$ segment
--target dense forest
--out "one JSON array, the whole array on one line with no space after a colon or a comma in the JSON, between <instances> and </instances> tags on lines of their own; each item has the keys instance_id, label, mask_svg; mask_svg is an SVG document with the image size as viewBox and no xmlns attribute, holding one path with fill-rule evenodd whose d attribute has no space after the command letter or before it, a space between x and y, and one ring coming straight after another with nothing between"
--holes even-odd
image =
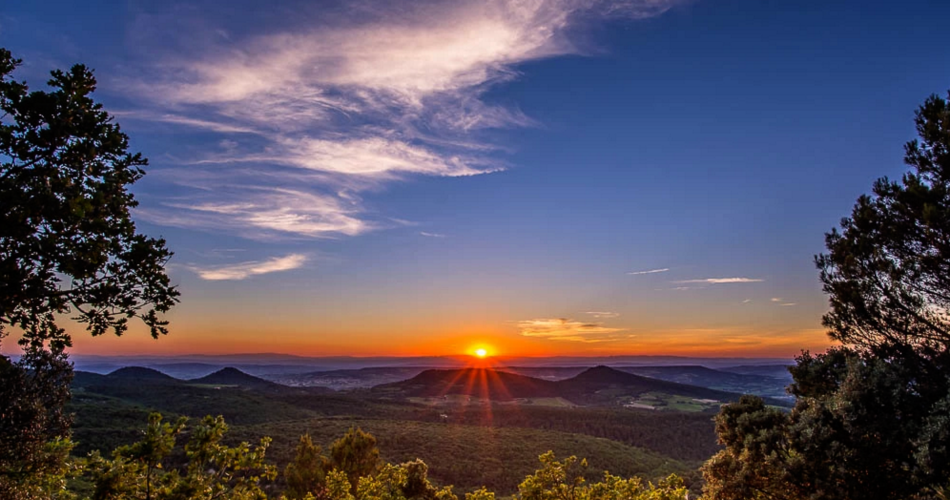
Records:
<instances>
[{"instance_id":1,"label":"dense forest","mask_svg":"<svg viewBox=\"0 0 950 500\"><path fill-rule=\"evenodd\" d=\"M307 432L317 444L328 445L350 427L356 425L376 436L383 459L395 463L421 458L428 462L430 475L437 484L456 486L458 491L469 491L485 486L501 494L513 494L524 477L536 468L539 454L552 450L559 456L579 455L588 459L593 476L605 471L656 480L676 472L697 492L700 480L697 468L717 450L711 412L667 412L585 407L564 408L481 404L441 407L369 397L365 393L327 394L307 388L261 388L258 384L218 386L173 379L148 369L122 369L106 377L78 372L73 384L73 397L67 409L75 414L72 430L75 454L81 457L95 450L104 454L138 439L150 412L159 411L169 419L185 416L196 420L209 413L223 416L232 428L225 441L232 445L266 436L272 437L267 459L281 468L292 460L297 437Z\"/></svg>"}]
</instances>

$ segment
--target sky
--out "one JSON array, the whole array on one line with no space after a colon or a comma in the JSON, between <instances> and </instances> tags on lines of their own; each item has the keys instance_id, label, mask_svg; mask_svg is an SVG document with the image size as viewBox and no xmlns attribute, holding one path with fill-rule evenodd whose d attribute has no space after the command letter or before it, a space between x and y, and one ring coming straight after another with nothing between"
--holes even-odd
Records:
<instances>
[{"instance_id":1,"label":"sky","mask_svg":"<svg viewBox=\"0 0 950 500\"><path fill-rule=\"evenodd\" d=\"M830 346L820 319L828 307L813 262L829 232L879 176L900 177L904 143L914 137L913 111L929 95L950 89L950 3L942 1L576 0L221 2L187 1L12 2L0 10L0 44L25 61L14 76L40 89L50 70L81 62L94 69L100 85L96 95L151 164L133 190L140 204L133 214L142 233L164 237L175 254L167 269L182 293L168 336L153 341L141 327L124 336L92 338L73 324L74 354L284 353L304 355L434 355L466 353L482 346L498 356L654 354L788 357Z\"/></svg>"}]
</instances>

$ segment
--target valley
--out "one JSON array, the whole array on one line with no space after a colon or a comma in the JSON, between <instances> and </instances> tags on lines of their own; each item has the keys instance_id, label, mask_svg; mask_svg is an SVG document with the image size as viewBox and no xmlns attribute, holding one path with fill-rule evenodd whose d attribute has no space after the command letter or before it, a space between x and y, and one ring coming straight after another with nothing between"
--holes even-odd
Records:
<instances>
[{"instance_id":1,"label":"valley","mask_svg":"<svg viewBox=\"0 0 950 500\"><path fill-rule=\"evenodd\" d=\"M395 367L357 370L371 377L401 373L405 379L368 388L360 387L338 391L325 387L284 385L228 367L191 380L179 379L150 368L129 367L102 374L79 371L75 376L70 410L75 413L73 432L78 456L97 450L105 452L138 439L149 412L159 411L168 419L181 416L197 419L207 414L224 416L231 429L228 440L254 442L266 435L273 438L268 460L283 468L292 458L298 437L307 432L324 447L354 426L376 435L383 458L396 463L422 457L430 466L432 479L440 484L453 484L462 492L485 486L505 495L514 492L520 480L536 468L539 454L552 450L559 456L575 455L587 458L595 471L655 479L677 472L695 489L700 483L698 465L717 451L712 418L721 403L737 400L738 394L642 376L603 366L585 369L562 369L559 373L572 376L552 381L525 375L553 369L537 368L506 371L482 367L420 370Z\"/></svg>"}]
</instances>

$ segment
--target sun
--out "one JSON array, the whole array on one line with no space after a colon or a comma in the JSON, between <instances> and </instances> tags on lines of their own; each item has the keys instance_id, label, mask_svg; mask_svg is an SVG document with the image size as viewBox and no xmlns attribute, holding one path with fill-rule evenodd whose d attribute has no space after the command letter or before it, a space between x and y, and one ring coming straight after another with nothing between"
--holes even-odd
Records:
<instances>
[{"instance_id":1,"label":"sun","mask_svg":"<svg viewBox=\"0 0 950 500\"><path fill-rule=\"evenodd\" d=\"M486 349L482 348L479 348L475 350L475 355L480 358L484 358L486 357L488 353Z\"/></svg>"}]
</instances>

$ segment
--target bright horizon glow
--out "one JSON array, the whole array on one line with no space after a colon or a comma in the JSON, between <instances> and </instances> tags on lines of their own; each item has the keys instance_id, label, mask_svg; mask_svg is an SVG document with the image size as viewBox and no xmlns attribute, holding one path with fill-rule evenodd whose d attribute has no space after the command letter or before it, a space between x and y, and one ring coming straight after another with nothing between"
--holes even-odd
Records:
<instances>
[{"instance_id":1,"label":"bright horizon glow","mask_svg":"<svg viewBox=\"0 0 950 500\"><path fill-rule=\"evenodd\" d=\"M475 355L480 358L484 358L487 356L488 352L485 348L479 348L475 350Z\"/></svg>"}]
</instances>

